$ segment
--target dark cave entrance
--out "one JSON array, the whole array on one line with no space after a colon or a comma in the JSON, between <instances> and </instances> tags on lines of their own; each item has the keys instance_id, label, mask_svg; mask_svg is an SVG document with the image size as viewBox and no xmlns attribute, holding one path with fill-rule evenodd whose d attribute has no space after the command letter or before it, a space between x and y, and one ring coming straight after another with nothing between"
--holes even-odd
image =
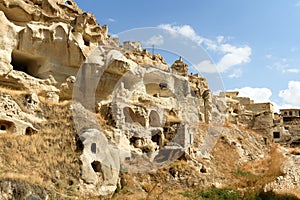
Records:
<instances>
[{"instance_id":1,"label":"dark cave entrance","mask_svg":"<svg viewBox=\"0 0 300 200\"><path fill-rule=\"evenodd\" d=\"M18 50L14 50L12 53L12 57L11 64L12 65L14 70L21 71L34 77L39 78L43 78L39 76L41 66L46 62L46 59L42 57L37 57L30 54L25 53Z\"/></svg>"},{"instance_id":2,"label":"dark cave entrance","mask_svg":"<svg viewBox=\"0 0 300 200\"><path fill-rule=\"evenodd\" d=\"M94 172L102 172L101 167L101 163L98 161L94 161L91 163L92 169L93 167Z\"/></svg>"},{"instance_id":3,"label":"dark cave entrance","mask_svg":"<svg viewBox=\"0 0 300 200\"><path fill-rule=\"evenodd\" d=\"M280 132L273 132L273 138L275 139L279 139L280 137Z\"/></svg>"}]
</instances>

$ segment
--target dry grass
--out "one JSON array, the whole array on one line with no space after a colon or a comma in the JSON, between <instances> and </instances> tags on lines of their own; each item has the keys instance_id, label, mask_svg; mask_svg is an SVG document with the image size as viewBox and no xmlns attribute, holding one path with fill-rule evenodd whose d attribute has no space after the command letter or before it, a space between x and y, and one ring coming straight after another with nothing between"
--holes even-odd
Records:
<instances>
[{"instance_id":1,"label":"dry grass","mask_svg":"<svg viewBox=\"0 0 300 200\"><path fill-rule=\"evenodd\" d=\"M284 194L291 194L295 196L300 199L300 187L297 188L292 190L288 190L284 191L283 190Z\"/></svg>"},{"instance_id":2,"label":"dry grass","mask_svg":"<svg viewBox=\"0 0 300 200\"><path fill-rule=\"evenodd\" d=\"M126 180L126 184L124 188L118 193L114 194L114 199L163 199L170 199L171 196L173 200L174 199L187 199L179 193L187 190L191 190L195 189L194 182L198 182L201 178L201 174L197 172L195 168L185 161L183 160L179 160L165 167L152 172L136 174L131 174L125 173L121 176ZM173 177L171 171L177 171L179 176ZM181 176L188 177L184 179L178 178Z\"/></svg>"},{"instance_id":3,"label":"dry grass","mask_svg":"<svg viewBox=\"0 0 300 200\"><path fill-rule=\"evenodd\" d=\"M225 183L227 184L231 183L235 181L235 176L231 173L234 171L238 168L239 164L238 163L239 155L237 151L233 148L226 142L224 142L220 139L219 139L214 148L212 152L213 157L214 155L213 163L214 167L215 165L215 171L218 172L218 176L226 177L226 179Z\"/></svg>"},{"instance_id":4,"label":"dry grass","mask_svg":"<svg viewBox=\"0 0 300 200\"><path fill-rule=\"evenodd\" d=\"M70 102L54 103L48 101L40 97L41 106L46 122L41 124L34 124L39 130L37 134L21 136L4 135L0 135L0 179L13 179L18 180L32 184L36 184L49 190L51 194L51 199L58 199L67 198L71 199L75 196L84 199L78 190L80 175L80 168L81 164L79 158L81 152L77 150L76 144L77 134L74 128L70 106ZM119 193L114 196L115 199L170 199L170 195L174 199L187 199L179 193L185 191L195 191L201 189L199 181L206 177L184 160L179 160L170 165L156 171L143 174L125 174L123 175L126 180L126 185ZM265 184L271 181L281 173L280 163L284 162L283 156L276 150L276 146L273 146L269 157L265 159L254 162L249 162L242 166L238 165L239 154L229 144L219 141L216 145L212 153L214 157L210 164L213 166L217 176L225 178L227 185L237 189L244 188L260 188ZM21 104L26 93L19 91L15 91L7 89L1 91L12 95L15 100ZM199 124L200 133L199 137L195 137L195 142L202 144L205 131L210 127L206 124ZM109 122L98 114L97 117L104 129L110 129ZM173 176L170 172L171 168L186 178L182 179ZM193 184L198 182L198 186Z\"/></svg>"},{"instance_id":5,"label":"dry grass","mask_svg":"<svg viewBox=\"0 0 300 200\"><path fill-rule=\"evenodd\" d=\"M42 100L40 105L43 112L44 118L48 121L33 125L39 129L37 133L33 135L29 135L17 136L4 134L0 135L0 160L0 180L11 179L17 180L31 184L36 184L45 188L53 194L53 199L63 195L70 196L74 195L78 196L78 188L80 173L80 162L79 157L81 153L76 150L76 132L73 127L72 114L69 103L51 104ZM10 90L1 88L1 93L6 93L11 95L20 105L23 99L24 92Z\"/></svg>"},{"instance_id":6,"label":"dry grass","mask_svg":"<svg viewBox=\"0 0 300 200\"><path fill-rule=\"evenodd\" d=\"M0 85L0 89L1 93L4 93L9 94L13 96L17 96L28 93L28 92L21 90L14 90L13 88L6 86Z\"/></svg>"},{"instance_id":7,"label":"dry grass","mask_svg":"<svg viewBox=\"0 0 300 200\"><path fill-rule=\"evenodd\" d=\"M233 173L234 177L234 181L230 184L228 186L237 190L240 190L252 193L254 192L258 193L262 192L264 186L268 183L272 182L278 176L282 175L282 165L285 160L283 156L277 149L277 145L273 143L270 150L271 150L270 154L267 158L251 162L246 163L242 166L237 168Z\"/></svg>"}]
</instances>

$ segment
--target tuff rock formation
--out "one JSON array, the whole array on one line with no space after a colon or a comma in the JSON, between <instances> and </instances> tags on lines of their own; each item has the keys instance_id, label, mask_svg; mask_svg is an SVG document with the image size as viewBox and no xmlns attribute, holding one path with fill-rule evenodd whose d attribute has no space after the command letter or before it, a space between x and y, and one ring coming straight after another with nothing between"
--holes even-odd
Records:
<instances>
[{"instance_id":1,"label":"tuff rock formation","mask_svg":"<svg viewBox=\"0 0 300 200\"><path fill-rule=\"evenodd\" d=\"M282 119L290 123L284 127L274 121L272 103L255 104L248 98L239 98L236 92L222 93L218 96L213 95L205 78L197 74L189 74L187 64L180 58L170 66L166 63L161 55L154 55L143 49L140 43L127 41L120 45L118 39L109 36L107 26L98 25L92 14L84 12L71 0L0 0L0 52L0 136L4 138L14 136L13 142L8 142L4 149L16 146L18 153L22 154L21 142L32 144L31 139L43 134L44 142L36 141L42 148L31 150L38 154L49 155L47 149L59 146L61 153L69 148L68 156L64 158L57 156L58 163L55 167L62 169L70 155L80 154L70 164L80 164L80 170L67 172L73 176L66 183L72 188L75 182L81 197L88 198L98 196L110 197L120 188L126 185L121 175L124 172L149 172L163 167L178 160L183 160L199 174L192 177L171 167L166 180L181 181L186 180L188 185L211 184L218 187L226 182L219 170L218 162L214 158L216 144L220 148L227 146L233 149L238 157L237 161L232 163L234 167L239 167L246 163L267 158L270 148L269 143L279 135L286 135L284 141L290 139L285 127L293 127L296 131L299 113ZM19 186L13 181L7 180L1 183L0 191L1 199L21 198L46 199L51 192L60 197L74 198L73 194L64 195L57 190L62 176L57 168L53 176L45 175L44 181L49 186L48 190L34 191L29 187L18 196L10 190ZM49 139L61 134L62 138L70 132L73 138L58 139L52 144ZM257 135L242 129L249 129L259 132ZM60 122L57 115L65 119ZM4 163L0 155L0 165ZM80 180L74 181L74 176ZM76 147L71 146L76 143Z\"/></svg>"},{"instance_id":2,"label":"tuff rock formation","mask_svg":"<svg viewBox=\"0 0 300 200\"><path fill-rule=\"evenodd\" d=\"M92 14L83 12L73 1L55 1L51 0L41 1L10 1L2 0L0 4L0 10L1 31L0 42L1 46L0 75L1 86L26 91L23 98L24 103L21 108L9 95L3 94L1 102L2 113L0 117L1 132L9 134L39 134L39 129L34 127L47 120L43 118L43 111L39 105L39 97L53 103L58 103L63 100L73 100L73 110L76 130L84 148L80 157L82 164L82 183L80 187L82 192L97 195L112 195L116 189L119 178L121 162L123 167L142 158L152 163L143 167L144 171L159 167L168 161L176 159L187 152L193 142L193 137L197 134L197 126L199 122L210 123L212 110L212 102L209 88L205 79L199 76L187 74L188 66L180 59L170 68L160 55L153 55L142 49L138 42L126 42L120 47L117 41L109 36L107 27L98 25ZM93 110L106 120L110 128L103 130L99 127L98 120L90 116ZM132 171L138 170L134 164Z\"/></svg>"}]
</instances>

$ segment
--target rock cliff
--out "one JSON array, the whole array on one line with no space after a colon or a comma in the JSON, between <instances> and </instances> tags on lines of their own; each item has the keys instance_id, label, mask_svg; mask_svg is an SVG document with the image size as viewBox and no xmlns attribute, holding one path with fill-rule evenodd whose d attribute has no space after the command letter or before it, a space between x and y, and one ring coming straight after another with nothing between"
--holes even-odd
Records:
<instances>
[{"instance_id":1,"label":"rock cliff","mask_svg":"<svg viewBox=\"0 0 300 200\"><path fill-rule=\"evenodd\" d=\"M126 194L125 190L131 190L135 196L148 197L169 189L173 183L177 186L171 189L211 186L218 187L229 185L234 178L231 173L252 163L267 161L272 158L273 146L272 136L273 114L269 104L256 105L226 93L215 96L210 90L206 79L196 74L188 74L188 65L179 58L170 67L158 53L154 55L143 49L140 43L127 41L120 45L117 40L109 35L107 26L98 25L93 15L83 11L72 0L0 0L0 24L1 28L0 41L0 148L0 199L62 199L66 198L89 199L101 196L110 197L114 194L121 198L132 198L131 194ZM259 175L266 175L266 172L250 171Z\"/></svg>"}]
</instances>

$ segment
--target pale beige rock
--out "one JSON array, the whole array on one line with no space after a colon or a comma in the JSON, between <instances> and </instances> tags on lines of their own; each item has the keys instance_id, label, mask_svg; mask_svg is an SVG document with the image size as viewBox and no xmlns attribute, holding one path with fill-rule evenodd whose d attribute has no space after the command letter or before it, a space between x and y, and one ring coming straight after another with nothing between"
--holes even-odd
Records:
<instances>
[{"instance_id":1,"label":"pale beige rock","mask_svg":"<svg viewBox=\"0 0 300 200\"><path fill-rule=\"evenodd\" d=\"M7 74L13 68L10 66L11 60L11 56L13 49L15 49L18 43L18 33L22 28L15 25L6 18L5 14L1 11L0 12L0 23L1 31L0 29L1 34L0 39L0 63L1 67L0 69L0 73L5 74Z\"/></svg>"}]
</instances>

